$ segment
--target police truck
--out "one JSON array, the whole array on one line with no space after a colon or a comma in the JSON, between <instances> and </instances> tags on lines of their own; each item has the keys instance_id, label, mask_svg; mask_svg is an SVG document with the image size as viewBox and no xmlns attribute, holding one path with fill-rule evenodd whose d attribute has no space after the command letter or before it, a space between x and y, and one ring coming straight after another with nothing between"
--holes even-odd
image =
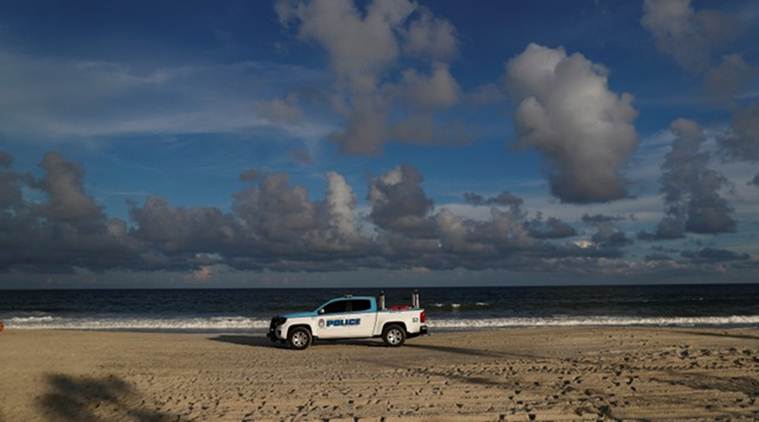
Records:
<instances>
[{"instance_id":1,"label":"police truck","mask_svg":"<svg viewBox=\"0 0 759 422\"><path fill-rule=\"evenodd\" d=\"M399 305L386 307L384 293L380 292L379 296L356 296L348 295L330 300L310 312L291 313L272 318L267 336L273 341L285 343L294 350L303 350L310 346L314 340L326 340L376 338L381 337L387 346L396 347L403 345L407 338L428 334L428 328L425 310L420 306L418 290L413 291L411 305Z\"/></svg>"}]
</instances>

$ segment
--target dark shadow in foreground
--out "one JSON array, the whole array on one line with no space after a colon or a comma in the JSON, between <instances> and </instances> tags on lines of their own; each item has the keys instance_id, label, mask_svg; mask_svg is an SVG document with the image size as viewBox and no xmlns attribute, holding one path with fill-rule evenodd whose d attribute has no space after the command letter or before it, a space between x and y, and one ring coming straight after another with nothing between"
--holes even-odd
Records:
<instances>
[{"instance_id":1,"label":"dark shadow in foreground","mask_svg":"<svg viewBox=\"0 0 759 422\"><path fill-rule=\"evenodd\" d=\"M37 399L37 404L45 418L51 421L70 421L95 422L117 420L129 420L141 422L181 420L176 416L146 408L142 397L130 384L115 376L111 376L99 378L87 377L78 377L61 374L51 374L47 376L48 391Z\"/></svg>"}]
</instances>

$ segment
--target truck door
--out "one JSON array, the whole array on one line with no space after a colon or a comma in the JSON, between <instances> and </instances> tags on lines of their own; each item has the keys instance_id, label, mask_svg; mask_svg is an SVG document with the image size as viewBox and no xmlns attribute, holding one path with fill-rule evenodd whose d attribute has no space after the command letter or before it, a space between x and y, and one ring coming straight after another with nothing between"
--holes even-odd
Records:
<instances>
[{"instance_id":1,"label":"truck door","mask_svg":"<svg viewBox=\"0 0 759 422\"><path fill-rule=\"evenodd\" d=\"M338 299L327 303L317 311L317 327L314 334L320 338L326 339L331 338L338 338L345 336L341 334L343 326L338 322L343 321L348 310L348 299Z\"/></svg>"},{"instance_id":2,"label":"truck door","mask_svg":"<svg viewBox=\"0 0 759 422\"><path fill-rule=\"evenodd\" d=\"M348 307L349 311L346 317L350 322L350 325L346 327L346 332L349 337L371 337L373 333L377 317L376 308L373 301L368 299L360 299L351 299Z\"/></svg>"},{"instance_id":3,"label":"truck door","mask_svg":"<svg viewBox=\"0 0 759 422\"><path fill-rule=\"evenodd\" d=\"M376 319L376 309L371 300L365 299L338 299L327 304L318 311L317 330L318 337L326 339L333 338L348 338L369 337L372 335Z\"/></svg>"}]
</instances>

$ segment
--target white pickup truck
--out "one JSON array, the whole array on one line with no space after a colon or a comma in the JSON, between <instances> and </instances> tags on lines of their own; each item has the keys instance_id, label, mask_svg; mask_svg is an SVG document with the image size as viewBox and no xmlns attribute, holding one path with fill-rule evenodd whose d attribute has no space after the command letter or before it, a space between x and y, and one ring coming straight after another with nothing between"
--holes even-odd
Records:
<instances>
[{"instance_id":1,"label":"white pickup truck","mask_svg":"<svg viewBox=\"0 0 759 422\"><path fill-rule=\"evenodd\" d=\"M292 313L272 318L267 336L274 342L286 342L292 349L301 350L306 349L314 339L349 339L382 337L386 345L396 347L403 345L407 338L428 334L428 329L425 311L419 305L419 294L415 291L412 297L412 305L392 306L386 309L383 292L378 298L370 296L354 296L348 295L330 300L311 312Z\"/></svg>"}]
</instances>

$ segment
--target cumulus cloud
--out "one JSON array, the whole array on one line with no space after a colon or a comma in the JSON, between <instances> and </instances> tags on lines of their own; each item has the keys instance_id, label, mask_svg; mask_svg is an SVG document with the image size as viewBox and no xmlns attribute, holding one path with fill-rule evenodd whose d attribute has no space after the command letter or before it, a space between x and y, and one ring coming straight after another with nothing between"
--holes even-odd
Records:
<instances>
[{"instance_id":1,"label":"cumulus cloud","mask_svg":"<svg viewBox=\"0 0 759 422\"><path fill-rule=\"evenodd\" d=\"M609 248L614 249L624 247L634 242L629 238L626 233L618 229L614 223L624 220L626 217L600 214L590 215L585 213L581 218L584 223L595 227L596 231L591 237L591 242L604 248Z\"/></svg>"},{"instance_id":2,"label":"cumulus cloud","mask_svg":"<svg viewBox=\"0 0 759 422\"><path fill-rule=\"evenodd\" d=\"M150 196L142 203L129 204L130 223L109 217L84 188L84 169L58 154L48 154L41 162L43 176L37 177L11 169L12 157L4 153L0 174L0 269L13 274L112 270L183 271L187 282L216 278L235 270L306 272L366 269L505 269L517 271L568 272L620 274L640 267L624 261L622 248L632 242L606 220L597 222L598 232L587 242L558 243L554 240L575 235L574 228L559 220L538 215L530 220L521 208L521 199L508 193L489 198L469 195L477 203L491 203L489 218L473 220L445 208L437 209L422 187L423 176L408 164L395 167L369 181L369 211L365 214L357 213L355 193L342 175L330 171L326 175L326 193L322 199L312 199L304 187L292 184L285 173L242 173L247 186L235 195L229 211L214 207L178 207L161 197ZM699 260L697 265L706 266L710 263L751 262L740 257L734 260ZM42 195L42 200L26 198L31 189Z\"/></svg>"},{"instance_id":3,"label":"cumulus cloud","mask_svg":"<svg viewBox=\"0 0 759 422\"><path fill-rule=\"evenodd\" d=\"M726 261L747 260L751 258L747 253L740 253L726 249L714 248L704 248L696 251L683 251L681 254L683 257L698 261Z\"/></svg>"},{"instance_id":4,"label":"cumulus cloud","mask_svg":"<svg viewBox=\"0 0 759 422\"><path fill-rule=\"evenodd\" d=\"M149 244L158 250L170 253L180 252L187 254L191 254L226 250L235 243L235 238L239 231L239 225L231 216L213 207L200 207L184 208L171 206L166 199L153 196L147 198L141 206L131 203L130 216L136 227L132 233L134 237Z\"/></svg>"},{"instance_id":5,"label":"cumulus cloud","mask_svg":"<svg viewBox=\"0 0 759 422\"><path fill-rule=\"evenodd\" d=\"M447 65L438 63L434 65L430 75L421 75L413 69L408 69L403 72L401 88L409 100L420 107L425 108L446 108L455 104L459 101L460 89L457 82L450 73Z\"/></svg>"},{"instance_id":6,"label":"cumulus cloud","mask_svg":"<svg viewBox=\"0 0 759 422\"><path fill-rule=\"evenodd\" d=\"M662 165L661 189L667 208L666 215L659 224L654 234L642 233L640 239L673 239L683 237L686 232L713 234L736 231L736 222L732 216L733 210L719 192L728 182L718 171L708 168L711 154L701 149L705 139L703 130L696 122L685 119L676 119L670 127L676 138Z\"/></svg>"},{"instance_id":7,"label":"cumulus cloud","mask_svg":"<svg viewBox=\"0 0 759 422\"><path fill-rule=\"evenodd\" d=\"M704 77L704 82L707 92L718 101L723 102L729 102L744 89L749 81L757 75L757 68L748 64L741 55L737 54L724 55L722 60L718 65L711 68L707 71Z\"/></svg>"},{"instance_id":8,"label":"cumulus cloud","mask_svg":"<svg viewBox=\"0 0 759 422\"><path fill-rule=\"evenodd\" d=\"M44 177L34 182L34 186L48 195L48 201L39 207L39 213L49 220L69 222L76 224L100 224L105 218L102 208L84 191L83 182L84 172L82 168L75 163L65 160L59 153L47 153L40 164L45 172Z\"/></svg>"},{"instance_id":9,"label":"cumulus cloud","mask_svg":"<svg viewBox=\"0 0 759 422\"><path fill-rule=\"evenodd\" d=\"M426 7L419 7L420 18L412 21L403 35L405 40L404 51L409 55L427 58L438 61L449 61L456 55L458 47L458 41L455 28L448 20L435 17Z\"/></svg>"},{"instance_id":10,"label":"cumulus cloud","mask_svg":"<svg viewBox=\"0 0 759 422\"><path fill-rule=\"evenodd\" d=\"M78 164L66 160L58 153L47 153L40 164L44 174L38 178L26 173L15 172L10 167L13 158L4 154L5 169L0 167L0 251L0 269L11 269L33 271L43 267L50 272L57 272L76 267L95 269L125 267L135 264L134 241L127 236L127 227L124 221L106 216L103 210L85 190L83 181L84 171ZM27 190L42 196L40 200L27 199Z\"/></svg>"},{"instance_id":11,"label":"cumulus cloud","mask_svg":"<svg viewBox=\"0 0 759 422\"><path fill-rule=\"evenodd\" d=\"M733 161L759 162L759 103L756 103L738 110L733 116L730 127L724 135L718 138L718 144L725 159ZM759 172L751 182L759 187Z\"/></svg>"},{"instance_id":12,"label":"cumulus cloud","mask_svg":"<svg viewBox=\"0 0 759 422\"><path fill-rule=\"evenodd\" d=\"M575 228L560 219L553 217L543 219L541 213L535 218L524 223L529 233L529 235L537 239L561 239L575 236L578 234Z\"/></svg>"},{"instance_id":13,"label":"cumulus cloud","mask_svg":"<svg viewBox=\"0 0 759 422\"><path fill-rule=\"evenodd\" d=\"M519 147L536 149L544 156L552 193L564 202L577 203L604 202L627 197L627 182L622 173L622 168L638 144L638 138L633 122L637 114L629 94L618 95L608 89L608 72L603 66L593 63L578 53L568 56L562 48L553 49L530 43L523 53L509 60L506 67L506 85L514 100L518 104L515 119Z\"/></svg>"},{"instance_id":14,"label":"cumulus cloud","mask_svg":"<svg viewBox=\"0 0 759 422\"><path fill-rule=\"evenodd\" d=\"M415 168L408 165L401 165L379 177L374 178L370 184L370 188L368 196L369 202L372 208L370 218L378 227L392 231L396 231L408 233L413 232L427 232L430 228L430 221L427 217L433 206L433 201L428 198L421 185L423 177Z\"/></svg>"},{"instance_id":15,"label":"cumulus cloud","mask_svg":"<svg viewBox=\"0 0 759 422\"><path fill-rule=\"evenodd\" d=\"M707 10L695 11L691 4L691 0L645 0L643 9L642 25L653 35L657 48L661 51L671 56L679 65L688 70L702 71L708 66L712 52L720 48L733 39L740 31L741 23L735 16L715 10Z\"/></svg>"},{"instance_id":16,"label":"cumulus cloud","mask_svg":"<svg viewBox=\"0 0 759 422\"><path fill-rule=\"evenodd\" d=\"M625 220L625 217L617 215L613 216L612 215L598 214L592 215L588 214L584 214L581 218L584 223L589 224L594 224L615 222Z\"/></svg>"},{"instance_id":17,"label":"cumulus cloud","mask_svg":"<svg viewBox=\"0 0 759 422\"><path fill-rule=\"evenodd\" d=\"M329 224L344 241L352 241L358 238L358 229L355 214L356 200L352 189L343 176L335 172L327 172L328 188L325 201L329 217Z\"/></svg>"},{"instance_id":18,"label":"cumulus cloud","mask_svg":"<svg viewBox=\"0 0 759 422\"><path fill-rule=\"evenodd\" d=\"M456 43L455 31L448 21L433 16L430 11L408 0L372 1L362 10L350 0L306 0L293 2L282 0L274 6L284 26L294 27L300 39L315 42L327 51L336 80L332 103L335 109L345 120L342 128L329 135L343 153L369 155L379 153L386 142L393 139L404 142L427 143L438 142L434 135L437 124L433 118L423 119L434 128L419 125L420 117L412 116L404 122L394 122L389 110L396 101L409 100L426 113L450 107L460 99L459 88L446 63L455 55ZM405 68L399 78L396 73L400 66L400 57L404 54L421 59L430 70L428 75L414 68ZM394 82L400 78L400 85Z\"/></svg>"},{"instance_id":19,"label":"cumulus cloud","mask_svg":"<svg viewBox=\"0 0 759 422\"><path fill-rule=\"evenodd\" d=\"M479 194L471 192L464 192L463 197L465 202L475 206L490 205L497 205L513 207L518 210L524 202L523 199L509 192L504 192L492 197L485 197Z\"/></svg>"}]
</instances>

